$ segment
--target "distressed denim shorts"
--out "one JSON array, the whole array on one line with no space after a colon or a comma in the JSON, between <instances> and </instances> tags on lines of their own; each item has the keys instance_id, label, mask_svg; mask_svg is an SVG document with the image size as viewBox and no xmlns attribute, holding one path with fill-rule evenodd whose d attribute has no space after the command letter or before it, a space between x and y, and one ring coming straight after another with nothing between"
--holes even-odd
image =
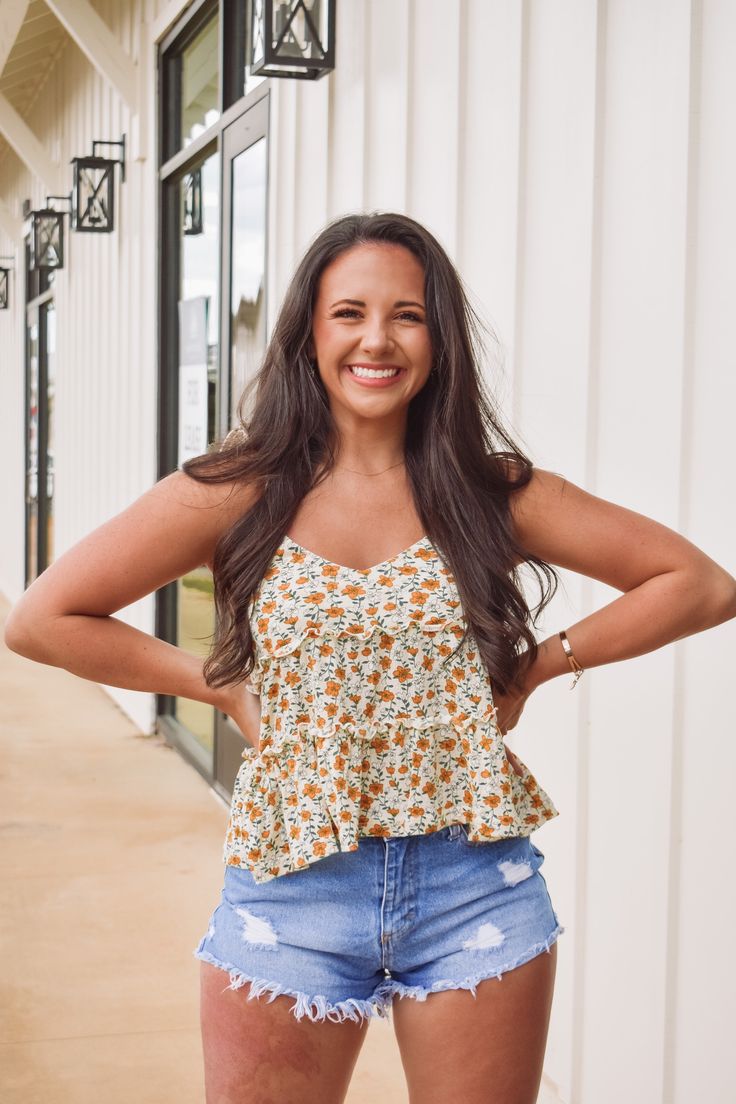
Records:
<instances>
[{"instance_id":1,"label":"distressed denim shorts","mask_svg":"<svg viewBox=\"0 0 736 1104\"><path fill-rule=\"evenodd\" d=\"M455 824L427 835L360 838L356 851L334 853L302 868L257 884L246 868L226 865L222 895L193 957L230 972L229 990L250 984L248 998L285 995L296 999L291 1009L297 1019L344 1021L379 1016L387 1020L394 995L425 1001L431 992L466 988L475 996L477 983L497 977L546 951L565 929L561 928L540 869L545 855L525 836L472 843L463 824Z\"/></svg>"}]
</instances>

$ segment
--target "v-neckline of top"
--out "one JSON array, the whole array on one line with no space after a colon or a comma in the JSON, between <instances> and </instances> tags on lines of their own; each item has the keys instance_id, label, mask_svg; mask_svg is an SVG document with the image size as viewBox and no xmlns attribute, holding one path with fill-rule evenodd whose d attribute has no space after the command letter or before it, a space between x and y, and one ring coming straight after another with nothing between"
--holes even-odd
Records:
<instances>
[{"instance_id":1,"label":"v-neckline of top","mask_svg":"<svg viewBox=\"0 0 736 1104\"><path fill-rule=\"evenodd\" d=\"M431 547L429 538L426 534L407 548L398 553L394 556L370 567L362 569L346 566L327 559L299 544L286 534L284 540L299 552L305 554L326 565L352 574L365 575L391 566L423 545L427 544Z\"/></svg>"}]
</instances>

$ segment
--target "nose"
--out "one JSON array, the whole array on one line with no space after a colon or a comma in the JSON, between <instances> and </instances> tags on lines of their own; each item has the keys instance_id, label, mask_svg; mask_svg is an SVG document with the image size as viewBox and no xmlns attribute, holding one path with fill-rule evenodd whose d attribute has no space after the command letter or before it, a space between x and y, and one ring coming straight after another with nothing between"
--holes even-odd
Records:
<instances>
[{"instance_id":1,"label":"nose","mask_svg":"<svg viewBox=\"0 0 736 1104\"><path fill-rule=\"evenodd\" d=\"M381 318L373 318L366 321L362 336L361 345L366 354L374 358L384 354L392 347L393 343L389 325Z\"/></svg>"}]
</instances>

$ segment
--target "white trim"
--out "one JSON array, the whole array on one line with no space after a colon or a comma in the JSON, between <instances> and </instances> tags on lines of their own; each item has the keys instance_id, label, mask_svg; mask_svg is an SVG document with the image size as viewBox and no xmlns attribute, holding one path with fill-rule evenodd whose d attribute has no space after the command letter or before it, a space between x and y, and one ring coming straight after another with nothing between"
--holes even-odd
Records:
<instances>
[{"instance_id":1,"label":"white trim","mask_svg":"<svg viewBox=\"0 0 736 1104\"><path fill-rule=\"evenodd\" d=\"M25 18L29 0L4 0L0 6L0 74L2 74L8 58Z\"/></svg>"},{"instance_id":2,"label":"white trim","mask_svg":"<svg viewBox=\"0 0 736 1104\"><path fill-rule=\"evenodd\" d=\"M6 98L0 92L0 131L21 159L41 181L50 195L59 192L60 166L51 159L36 136Z\"/></svg>"},{"instance_id":3,"label":"white trim","mask_svg":"<svg viewBox=\"0 0 736 1104\"><path fill-rule=\"evenodd\" d=\"M120 44L108 26L92 7L88 0L47 0L47 5L101 76L115 88L134 114L138 111L136 66Z\"/></svg>"},{"instance_id":4,"label":"white trim","mask_svg":"<svg viewBox=\"0 0 736 1104\"><path fill-rule=\"evenodd\" d=\"M0 198L0 228L16 247L22 242L23 230L22 220L13 214L11 210L4 201Z\"/></svg>"},{"instance_id":5,"label":"white trim","mask_svg":"<svg viewBox=\"0 0 736 1104\"><path fill-rule=\"evenodd\" d=\"M151 34L151 40L155 45L163 38L178 19L192 4L194 0L171 0L168 4L152 23Z\"/></svg>"}]
</instances>

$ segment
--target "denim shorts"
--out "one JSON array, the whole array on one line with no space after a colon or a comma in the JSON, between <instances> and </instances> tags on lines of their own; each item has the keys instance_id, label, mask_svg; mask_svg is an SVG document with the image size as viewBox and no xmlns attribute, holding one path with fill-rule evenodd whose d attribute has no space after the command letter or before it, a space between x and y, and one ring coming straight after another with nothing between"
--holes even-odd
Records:
<instances>
[{"instance_id":1,"label":"denim shorts","mask_svg":"<svg viewBox=\"0 0 736 1104\"><path fill-rule=\"evenodd\" d=\"M193 953L194 957L230 972L230 990L249 984L248 1000L268 994L269 1001L282 994L296 999L291 1009L297 1019L344 1021L379 1016L387 1020L394 995L424 1001L431 992L467 988L475 998L477 984L521 965L550 948L562 931L540 869L545 855L525 836L474 842L469 839L466 825L454 824L427 835L359 838L357 850L334 853L302 868L257 884L246 868L226 865L221 900L209 919L208 930Z\"/></svg>"}]
</instances>

